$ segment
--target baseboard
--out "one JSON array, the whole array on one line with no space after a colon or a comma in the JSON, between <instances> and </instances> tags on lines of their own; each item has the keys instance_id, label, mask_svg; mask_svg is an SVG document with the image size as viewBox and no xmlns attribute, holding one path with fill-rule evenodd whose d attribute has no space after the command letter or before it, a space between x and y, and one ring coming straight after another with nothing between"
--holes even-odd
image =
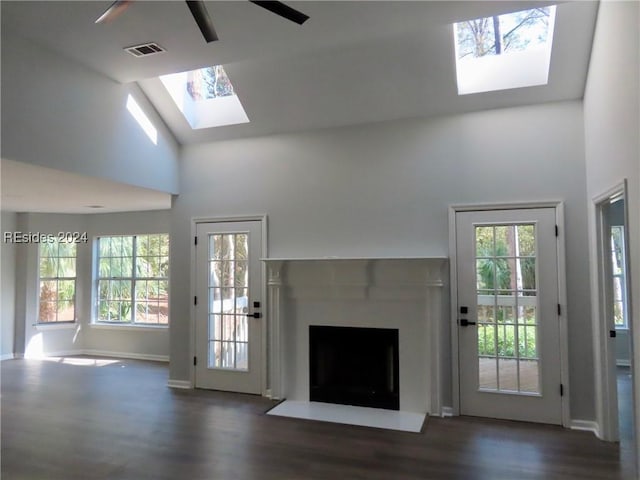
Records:
<instances>
[{"instance_id":1,"label":"baseboard","mask_svg":"<svg viewBox=\"0 0 640 480\"><path fill-rule=\"evenodd\" d=\"M587 431L591 432L599 438L599 426L596 421L578 420L575 419L570 421L570 429L575 430L583 431Z\"/></svg>"},{"instance_id":2,"label":"baseboard","mask_svg":"<svg viewBox=\"0 0 640 480\"><path fill-rule=\"evenodd\" d=\"M16 355L12 353L8 353L10 354L6 354L0 355L0 361L11 360L17 357L16 356Z\"/></svg>"},{"instance_id":3,"label":"baseboard","mask_svg":"<svg viewBox=\"0 0 640 480\"><path fill-rule=\"evenodd\" d=\"M453 408L448 406L443 406L441 410L441 412L440 416L443 418L448 417L452 417L454 414Z\"/></svg>"},{"instance_id":4,"label":"baseboard","mask_svg":"<svg viewBox=\"0 0 640 480\"><path fill-rule=\"evenodd\" d=\"M164 362L169 362L169 355L157 355L128 352L110 351L90 349L78 349L76 350L56 351L43 353L38 355L29 355L24 358L36 358L61 357L79 355L90 355L106 357L129 359Z\"/></svg>"},{"instance_id":5,"label":"baseboard","mask_svg":"<svg viewBox=\"0 0 640 480\"><path fill-rule=\"evenodd\" d=\"M164 362L169 362L169 355L160 355L144 354L128 352L107 351L101 350L86 349L82 350L80 354L87 355L103 356L108 357L131 359L151 361Z\"/></svg>"},{"instance_id":6,"label":"baseboard","mask_svg":"<svg viewBox=\"0 0 640 480\"><path fill-rule=\"evenodd\" d=\"M71 350L55 351L43 353L36 353L38 354L30 353L25 353L24 356L25 359L43 359L53 357L64 357L69 356L80 355L85 354L83 350L77 349L79 350Z\"/></svg>"},{"instance_id":7,"label":"baseboard","mask_svg":"<svg viewBox=\"0 0 640 480\"><path fill-rule=\"evenodd\" d=\"M193 387L192 386L190 381L180 380L175 380L169 379L167 383L168 388L185 389L190 389Z\"/></svg>"},{"instance_id":8,"label":"baseboard","mask_svg":"<svg viewBox=\"0 0 640 480\"><path fill-rule=\"evenodd\" d=\"M631 365L629 360L616 360L616 364L617 366L630 367Z\"/></svg>"}]
</instances>

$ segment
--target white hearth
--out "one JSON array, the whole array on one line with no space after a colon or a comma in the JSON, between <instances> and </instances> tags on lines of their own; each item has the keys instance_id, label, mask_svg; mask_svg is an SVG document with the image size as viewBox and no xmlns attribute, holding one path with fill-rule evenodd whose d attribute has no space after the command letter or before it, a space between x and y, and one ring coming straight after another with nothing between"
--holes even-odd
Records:
<instances>
[{"instance_id":1,"label":"white hearth","mask_svg":"<svg viewBox=\"0 0 640 480\"><path fill-rule=\"evenodd\" d=\"M268 317L270 335L268 339L269 383L271 397L298 402L309 402L309 326L317 325L398 329L399 343L400 411L440 415L441 411L441 389L442 368L441 333L447 321L444 310L448 268L446 257L432 258L366 258L350 259L328 258L296 259L267 259L269 308Z\"/></svg>"}]
</instances>

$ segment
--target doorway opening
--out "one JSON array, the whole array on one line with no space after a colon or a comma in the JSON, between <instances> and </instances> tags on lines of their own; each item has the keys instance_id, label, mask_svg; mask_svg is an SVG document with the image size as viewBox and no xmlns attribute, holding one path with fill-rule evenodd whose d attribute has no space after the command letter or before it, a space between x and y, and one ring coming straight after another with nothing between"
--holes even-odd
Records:
<instances>
[{"instance_id":1,"label":"doorway opening","mask_svg":"<svg viewBox=\"0 0 640 480\"><path fill-rule=\"evenodd\" d=\"M635 441L634 437L633 392L633 382L632 361L633 356L631 300L631 279L629 274L628 211L626 204L626 181L594 200L595 207L598 275L597 279L598 285L596 334L599 339L601 371L600 375L602 402L601 423L601 437L606 440L620 442L621 460L628 465L634 465Z\"/></svg>"}]
</instances>

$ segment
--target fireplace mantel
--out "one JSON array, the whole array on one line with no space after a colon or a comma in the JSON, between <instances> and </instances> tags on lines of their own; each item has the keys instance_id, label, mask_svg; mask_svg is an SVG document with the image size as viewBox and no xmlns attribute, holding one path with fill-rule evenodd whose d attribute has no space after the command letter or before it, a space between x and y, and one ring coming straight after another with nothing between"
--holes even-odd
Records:
<instances>
[{"instance_id":1,"label":"fireplace mantel","mask_svg":"<svg viewBox=\"0 0 640 480\"><path fill-rule=\"evenodd\" d=\"M400 346L401 410L435 414L441 414L442 376L441 347L443 326L446 321L443 309L445 304L448 275L448 259L444 257L384 257L374 258L317 257L313 258L263 258L267 268L268 318L270 335L268 343L269 373L269 391L272 398L308 401L308 326L313 324L375 327L394 326L400 329Z\"/></svg>"}]
</instances>

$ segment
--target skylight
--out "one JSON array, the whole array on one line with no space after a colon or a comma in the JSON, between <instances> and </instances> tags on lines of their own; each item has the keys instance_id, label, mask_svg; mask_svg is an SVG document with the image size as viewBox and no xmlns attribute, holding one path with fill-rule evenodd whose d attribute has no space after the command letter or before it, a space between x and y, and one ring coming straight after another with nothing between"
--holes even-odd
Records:
<instances>
[{"instance_id":1,"label":"skylight","mask_svg":"<svg viewBox=\"0 0 640 480\"><path fill-rule=\"evenodd\" d=\"M457 82L459 95L547 84L555 18L556 6L548 6L496 16L483 18L455 23L453 30L456 55Z\"/></svg>"},{"instance_id":2,"label":"skylight","mask_svg":"<svg viewBox=\"0 0 640 480\"><path fill-rule=\"evenodd\" d=\"M200 69L161 76L160 79L183 115L193 129L207 128L245 123L250 122L222 65L218 65Z\"/></svg>"}]
</instances>

